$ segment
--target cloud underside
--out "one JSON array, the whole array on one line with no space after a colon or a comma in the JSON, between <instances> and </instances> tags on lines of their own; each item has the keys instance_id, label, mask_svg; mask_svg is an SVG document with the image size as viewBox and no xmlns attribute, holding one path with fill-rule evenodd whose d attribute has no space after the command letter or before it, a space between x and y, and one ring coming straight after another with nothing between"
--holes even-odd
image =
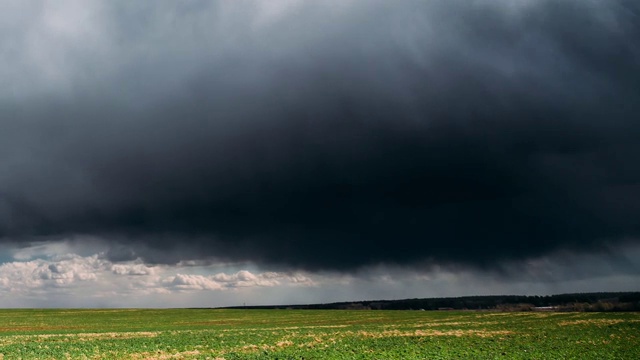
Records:
<instances>
[{"instance_id":1,"label":"cloud underside","mask_svg":"<svg viewBox=\"0 0 640 360\"><path fill-rule=\"evenodd\" d=\"M380 263L401 265L427 262L490 267L497 263L537 257L561 250L600 251L640 239L640 93L640 6L633 1L614 1L497 1L485 2L445 1L389 3L356 1L323 5L286 2L263 8L256 3L192 2L191 6L160 2L151 11L136 5L93 5L80 12L62 6L48 11L33 9L35 22L14 24L23 43L1 46L8 67L21 70L26 77L14 77L4 68L0 74L10 86L0 92L0 238L11 243L61 238L75 234L94 235L113 242L110 261L129 260L139 257L150 263L175 263L185 259L219 258L314 270L328 269L347 270ZM63 26L56 19L65 14L92 24L90 33ZM191 284L199 281L173 278Z\"/></svg>"}]
</instances>

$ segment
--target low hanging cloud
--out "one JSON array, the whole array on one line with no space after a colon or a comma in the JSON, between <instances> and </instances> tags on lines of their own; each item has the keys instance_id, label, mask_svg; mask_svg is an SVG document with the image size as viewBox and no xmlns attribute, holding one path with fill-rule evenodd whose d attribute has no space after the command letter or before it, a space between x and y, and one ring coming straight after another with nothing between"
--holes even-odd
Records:
<instances>
[{"instance_id":1,"label":"low hanging cloud","mask_svg":"<svg viewBox=\"0 0 640 360\"><path fill-rule=\"evenodd\" d=\"M0 140L0 238L7 243L45 242L76 234L91 235L112 243L107 260L127 262L139 257L150 263L166 264L213 258L244 261L287 268L352 270L365 265L432 263L487 267L561 251L597 251L639 241L640 235L640 74L640 5L633 1L448 1L344 1L202 2L137 4L65 2L36 7L20 2L8 6L2 35L11 33L13 41L1 41ZM229 283L209 277L175 275L169 282L177 287L225 287ZM115 268L131 276L145 269ZM265 277L235 284L277 281ZM29 14L24 22L12 13Z\"/></svg>"},{"instance_id":2,"label":"low hanging cloud","mask_svg":"<svg viewBox=\"0 0 640 360\"><path fill-rule=\"evenodd\" d=\"M26 259L23 252L16 258L0 265L0 303L4 307L209 307L237 305L298 304L364 300L502 294L518 294L541 295L567 292L612 291L634 289L640 277L640 268L636 260L640 254L640 246L625 247L607 255L560 253L528 260L505 263L500 270L484 271L448 266L419 267L376 265L349 272L304 272L298 271L280 272L260 271L253 264L196 263L188 261L181 265L167 265L149 264L139 259L114 263L106 258L104 253L89 255L77 255L73 251L79 249L68 243L53 243L46 256L41 253L41 245L24 247L38 254L35 258Z\"/></svg>"},{"instance_id":3,"label":"low hanging cloud","mask_svg":"<svg viewBox=\"0 0 640 360\"><path fill-rule=\"evenodd\" d=\"M87 258L83 258L76 256L71 256L55 261L50 261L39 259L22 262L11 262L0 265L0 291L12 293L17 292L32 291L33 289L46 290L52 288L57 288L66 287L76 283L96 280L96 272L104 269L104 262L95 256Z\"/></svg>"},{"instance_id":4,"label":"low hanging cloud","mask_svg":"<svg viewBox=\"0 0 640 360\"><path fill-rule=\"evenodd\" d=\"M285 285L304 286L311 286L315 284L310 278L299 274L291 275L273 272L267 272L258 274L254 274L246 270L242 270L234 274L220 273L208 276L197 274L178 274L163 279L162 282L167 288L178 290L219 290L239 288L262 287L273 287Z\"/></svg>"},{"instance_id":5,"label":"low hanging cloud","mask_svg":"<svg viewBox=\"0 0 640 360\"><path fill-rule=\"evenodd\" d=\"M210 266L199 266L196 270L203 273L194 273L190 267L145 264L139 259L133 261L114 263L105 258L104 254L96 254L89 256L83 256L72 254L61 254L29 260L18 260L6 262L0 265L0 295L4 298L16 298L17 302L7 300L3 301L4 306L24 306L29 303L38 306L96 306L96 301L105 298L104 306L123 306L131 303L133 297L141 297L143 306L168 305L152 301L152 296L163 296L182 305L196 304L220 305L222 301L228 302L230 296L221 297L221 293L232 293L242 290L249 292L262 288L276 288L282 291L293 288L304 287L313 287L317 285L313 279L301 272L261 272L245 270L221 272ZM191 303L183 298L185 294L194 296ZM212 296L217 302L212 302L208 299ZM84 298L79 301L72 298Z\"/></svg>"}]
</instances>

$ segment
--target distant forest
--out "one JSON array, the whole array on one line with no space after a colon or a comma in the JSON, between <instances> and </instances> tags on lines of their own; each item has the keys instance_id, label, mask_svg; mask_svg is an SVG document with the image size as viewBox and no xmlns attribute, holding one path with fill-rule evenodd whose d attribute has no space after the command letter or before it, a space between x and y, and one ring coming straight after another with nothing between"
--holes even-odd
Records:
<instances>
[{"instance_id":1,"label":"distant forest","mask_svg":"<svg viewBox=\"0 0 640 360\"><path fill-rule=\"evenodd\" d=\"M489 310L512 311L640 311L640 292L600 292L596 293L582 293L536 296L503 295L489 296L474 296L439 298L420 298L397 300L385 300L342 302L320 304L286 305L243 306L225 307L239 309L319 309L382 310Z\"/></svg>"}]
</instances>

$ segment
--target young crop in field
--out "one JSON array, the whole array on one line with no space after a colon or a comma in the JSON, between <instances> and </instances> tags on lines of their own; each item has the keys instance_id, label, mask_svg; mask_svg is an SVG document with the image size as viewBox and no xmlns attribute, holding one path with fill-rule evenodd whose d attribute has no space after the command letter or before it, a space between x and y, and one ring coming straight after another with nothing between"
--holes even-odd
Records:
<instances>
[{"instance_id":1,"label":"young crop in field","mask_svg":"<svg viewBox=\"0 0 640 360\"><path fill-rule=\"evenodd\" d=\"M291 310L240 310L172 309L165 310L0 310L0 358L5 359L312 359L437 359L463 358L484 359L545 359L554 358L577 359L640 359L640 313L531 313L390 311Z\"/></svg>"}]
</instances>

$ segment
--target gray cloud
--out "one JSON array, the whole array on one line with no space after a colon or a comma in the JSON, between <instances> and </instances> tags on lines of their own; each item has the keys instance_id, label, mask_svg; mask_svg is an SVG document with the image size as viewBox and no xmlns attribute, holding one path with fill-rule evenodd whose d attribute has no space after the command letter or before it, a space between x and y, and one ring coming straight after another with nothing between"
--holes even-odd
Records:
<instances>
[{"instance_id":1,"label":"gray cloud","mask_svg":"<svg viewBox=\"0 0 640 360\"><path fill-rule=\"evenodd\" d=\"M635 241L640 236L640 168L636 160L640 154L640 46L639 6L631 1L439 1L306 3L302 2L160 2L152 4L92 3L85 8L71 2L34 8L15 4L9 13L27 13L29 21L10 21L1 36L12 32L18 41L2 42L2 92L0 108L0 235L7 243L88 233L113 240L112 260L129 260L140 256L152 262L169 263L187 259L214 257L309 269L350 269L369 264L441 263L492 267L497 262L516 261L560 250L595 251Z\"/></svg>"}]
</instances>

